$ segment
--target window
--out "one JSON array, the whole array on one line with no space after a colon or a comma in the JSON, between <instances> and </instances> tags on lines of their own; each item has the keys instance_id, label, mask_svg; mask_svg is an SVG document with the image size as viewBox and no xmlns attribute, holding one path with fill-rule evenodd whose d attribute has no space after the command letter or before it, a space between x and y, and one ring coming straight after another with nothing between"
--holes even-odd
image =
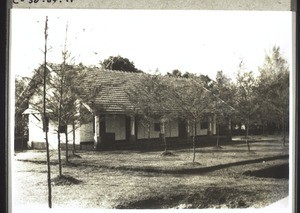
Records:
<instances>
[{"instance_id":1,"label":"window","mask_svg":"<svg viewBox=\"0 0 300 213\"><path fill-rule=\"evenodd\" d=\"M160 123L154 123L154 131L160 131Z\"/></svg>"},{"instance_id":2,"label":"window","mask_svg":"<svg viewBox=\"0 0 300 213\"><path fill-rule=\"evenodd\" d=\"M205 122L201 122L200 125L201 129L208 129L208 123L206 120Z\"/></svg>"},{"instance_id":3,"label":"window","mask_svg":"<svg viewBox=\"0 0 300 213\"><path fill-rule=\"evenodd\" d=\"M59 133L66 133L67 131L67 125L63 125L59 126Z\"/></svg>"}]
</instances>

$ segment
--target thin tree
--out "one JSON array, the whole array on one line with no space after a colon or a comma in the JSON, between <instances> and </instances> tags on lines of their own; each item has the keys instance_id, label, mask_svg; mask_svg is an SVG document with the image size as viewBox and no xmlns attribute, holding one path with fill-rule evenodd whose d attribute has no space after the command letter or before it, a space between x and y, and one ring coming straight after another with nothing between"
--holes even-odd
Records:
<instances>
[{"instance_id":1,"label":"thin tree","mask_svg":"<svg viewBox=\"0 0 300 213\"><path fill-rule=\"evenodd\" d=\"M61 152L61 133L65 133L65 161L67 165L69 161L69 155L68 148L69 150L68 141L68 126L71 122L71 118L73 114L77 113L76 105L76 95L72 88L78 79L79 70L74 67L74 66L67 64L67 60L70 58L70 54L66 48L67 42L68 24L66 27L66 31L64 48L62 52L62 58L63 60L60 66L59 66L52 70L55 74L52 78L51 85L53 90L53 94L51 107L53 120L57 120L58 122L57 134L58 144L59 173L59 177L62 175Z\"/></svg>"},{"instance_id":2,"label":"thin tree","mask_svg":"<svg viewBox=\"0 0 300 213\"><path fill-rule=\"evenodd\" d=\"M72 124L72 119L75 113L76 114L78 110L78 106L76 98L76 94L72 91L70 85L75 83L77 79L76 72L77 70L73 68L73 66L63 63L62 65L53 71L56 75L53 78L52 84L53 92L53 96L51 100L52 119L57 121L58 126L57 131L59 155L59 159L61 159L60 155L61 145L61 139L60 134L63 133L65 134L65 142L66 148L65 146L66 152L65 159L67 164L69 160L68 155L69 157L68 148L69 148L68 143L68 124ZM60 166L60 171L59 175L61 175L61 163ZM57 105L58 102L58 107Z\"/></svg>"},{"instance_id":3,"label":"thin tree","mask_svg":"<svg viewBox=\"0 0 300 213\"><path fill-rule=\"evenodd\" d=\"M47 76L46 78L47 72L47 50L48 30L48 17L46 16L45 26L44 35L45 39L44 54L44 65L43 92L43 126L45 134L46 147L47 159L47 173L48 193L48 204L49 208L52 208L52 198L51 179L50 160L49 148L48 135L47 123L46 104L46 82Z\"/></svg>"},{"instance_id":4,"label":"thin tree","mask_svg":"<svg viewBox=\"0 0 300 213\"><path fill-rule=\"evenodd\" d=\"M94 87L94 90L89 92L88 95L83 95L83 86L81 84L86 75L84 67L80 66L71 65L67 63L67 58L68 60L70 54L65 48L63 52L63 62L58 66L54 64L53 74L51 84L52 94L50 107L52 112L51 115L52 120L56 120L58 125L57 132L58 142L58 146L61 147L61 139L60 134L64 132L65 138L66 151L65 160L66 164L70 163L69 162L69 133L73 133L73 155L75 152L75 136L75 132L77 128L79 128L82 122L90 121L91 114L81 110L82 106L80 103L94 100L96 96L99 92L101 90L101 86ZM68 129L68 125L72 125L72 130ZM62 173L59 174L61 177ZM60 159L60 153L59 156ZM60 166L61 169L61 163Z\"/></svg>"},{"instance_id":5,"label":"thin tree","mask_svg":"<svg viewBox=\"0 0 300 213\"><path fill-rule=\"evenodd\" d=\"M218 99L215 107L214 110L216 117L216 134L217 138L216 143L216 147L217 149L222 148L220 145L219 140L220 142L220 132L221 126L222 126L226 125L230 118L231 118L235 111L235 109L222 100L220 99Z\"/></svg>"},{"instance_id":6,"label":"thin tree","mask_svg":"<svg viewBox=\"0 0 300 213\"><path fill-rule=\"evenodd\" d=\"M212 91L215 96L218 97L218 101L216 103L215 108L216 116L217 114L216 121L216 132L217 136L216 147L220 147L219 145L220 127L221 125L225 125L233 115L235 111L235 110L232 106L234 105L235 95L236 92L233 84L231 81L231 79L224 74L223 71L218 71L216 77L216 79L214 83Z\"/></svg>"},{"instance_id":7,"label":"thin tree","mask_svg":"<svg viewBox=\"0 0 300 213\"><path fill-rule=\"evenodd\" d=\"M245 137L246 143L248 150L249 153L250 151L249 134L249 129L255 119L257 110L258 110L259 106L259 104L257 100L257 96L256 91L257 83L251 71L248 72L243 69L243 65L241 62L240 67L240 69L237 75L237 80L236 87L237 85L236 102L236 107L238 111L238 115L245 126Z\"/></svg>"},{"instance_id":8,"label":"thin tree","mask_svg":"<svg viewBox=\"0 0 300 213\"><path fill-rule=\"evenodd\" d=\"M53 76L52 84L52 88L54 88L54 97L58 95L58 100L54 100L57 98L53 98L52 101L54 101L52 104L52 113L53 111L52 118L54 119L56 118L58 122L57 134L58 146L58 155L59 173L59 177L63 176L62 175L62 171L61 152L61 137L60 133L68 130L63 129L68 126L66 125L68 124L62 124L63 111L62 106L65 104L63 99L64 97L64 87L65 67L66 54L64 50L62 53L63 58L63 62L61 65L60 69L54 69L55 74L57 75ZM66 163L68 162L68 158L66 153ZM58 101L58 108L57 110L56 104ZM67 143L66 146L67 148Z\"/></svg>"},{"instance_id":9,"label":"thin tree","mask_svg":"<svg viewBox=\"0 0 300 213\"><path fill-rule=\"evenodd\" d=\"M195 140L197 124L202 119L208 115L209 110L213 105L214 101L216 100L214 95L208 90L204 86L203 82L196 78L182 79L174 78L171 82L173 86L169 88L172 99L172 105L176 110L177 108L178 116L186 120L188 124L191 122L192 130L192 135L193 157L192 162L195 163L196 150L195 145Z\"/></svg>"},{"instance_id":10,"label":"thin tree","mask_svg":"<svg viewBox=\"0 0 300 213\"><path fill-rule=\"evenodd\" d=\"M164 154L168 154L168 149L167 142L165 136L165 125L168 120L172 118L172 107L168 101L170 96L168 92L169 91L168 86L166 82L160 74L150 75L141 75L140 81L136 84L131 85L127 92L128 100L134 105L134 109L135 113L141 115L146 122L148 124L152 123L158 120L160 124L160 128L159 128L161 140L163 141L164 147Z\"/></svg>"},{"instance_id":11,"label":"thin tree","mask_svg":"<svg viewBox=\"0 0 300 213\"><path fill-rule=\"evenodd\" d=\"M63 90L65 86L64 84L66 83L64 78L66 77L66 61L69 57L69 52L68 52L66 47L67 43L68 25L68 24L66 25L65 40L64 49L62 53L63 61L61 69L62 73L62 79L61 77L62 82L61 89L61 95L63 98ZM66 152L66 165L69 162L68 157L68 130L67 128L68 124L68 120L65 120L65 134ZM62 100L63 102L62 98L60 104L62 104ZM60 111L62 110L61 108ZM60 128L60 123L59 126ZM64 104L66 104L65 102Z\"/></svg>"},{"instance_id":12,"label":"thin tree","mask_svg":"<svg viewBox=\"0 0 300 213\"><path fill-rule=\"evenodd\" d=\"M49 106L51 110L51 120L57 120L57 126L58 126L56 131L57 133L58 149L58 157L59 173L59 177L63 176L62 175L62 171L61 150L61 132L64 132L66 126L68 125L63 120L62 118L64 117L63 106L66 104L64 100L64 94L65 68L66 64L67 54L66 49L65 51L66 43L62 52L63 61L59 68L58 66L52 65L51 71L55 74L51 76L51 80L49 83L50 89L52 93L52 96L50 100ZM68 161L68 157L66 154L66 164ZM66 26L66 30L67 32L67 28ZM58 107L57 105L58 102ZM66 139L67 141L67 136Z\"/></svg>"},{"instance_id":13,"label":"thin tree","mask_svg":"<svg viewBox=\"0 0 300 213\"><path fill-rule=\"evenodd\" d=\"M75 133L76 129L76 126L74 118L72 121L72 134L73 138L72 136L73 142L73 147L72 154L75 155L76 151L76 131Z\"/></svg>"}]
</instances>

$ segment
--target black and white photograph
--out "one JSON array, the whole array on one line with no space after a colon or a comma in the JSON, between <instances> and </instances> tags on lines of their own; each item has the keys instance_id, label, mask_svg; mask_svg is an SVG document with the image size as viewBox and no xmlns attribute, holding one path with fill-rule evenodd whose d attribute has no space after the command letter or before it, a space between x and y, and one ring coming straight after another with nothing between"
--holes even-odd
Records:
<instances>
[{"instance_id":1,"label":"black and white photograph","mask_svg":"<svg viewBox=\"0 0 300 213\"><path fill-rule=\"evenodd\" d=\"M294 78L293 39L293 15L290 11L159 10L68 9L12 9L10 20L10 84L12 101L11 116L12 140L11 153L11 198L12 212L55 209L93 210L106 209L172 210L193 209L208 211L235 209L290 212L292 207L291 157L294 151L292 107Z\"/></svg>"}]
</instances>

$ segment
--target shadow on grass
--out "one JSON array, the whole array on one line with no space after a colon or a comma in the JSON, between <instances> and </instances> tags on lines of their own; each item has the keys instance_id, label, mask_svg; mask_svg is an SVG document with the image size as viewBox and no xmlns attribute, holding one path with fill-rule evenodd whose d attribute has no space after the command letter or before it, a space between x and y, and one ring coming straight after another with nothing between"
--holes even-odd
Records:
<instances>
[{"instance_id":1,"label":"shadow on grass","mask_svg":"<svg viewBox=\"0 0 300 213\"><path fill-rule=\"evenodd\" d=\"M218 208L246 208L251 206L253 198L257 193L253 191L243 191L238 189L226 187L208 187L195 192L177 193L171 192L168 194L152 197L144 198L140 200L131 201L126 203L121 204L115 207L118 209L166 209L170 208L177 209L195 209Z\"/></svg>"},{"instance_id":2,"label":"shadow on grass","mask_svg":"<svg viewBox=\"0 0 300 213\"><path fill-rule=\"evenodd\" d=\"M165 151L161 153L161 156L167 157L168 156L175 156L175 154L173 152L169 151Z\"/></svg>"},{"instance_id":3,"label":"shadow on grass","mask_svg":"<svg viewBox=\"0 0 300 213\"><path fill-rule=\"evenodd\" d=\"M262 169L253 171L247 171L243 173L245 175L258 177L269 178L284 179L288 179L289 177L289 168L288 164L282 164L280 165L273 166L266 168Z\"/></svg>"},{"instance_id":4,"label":"shadow on grass","mask_svg":"<svg viewBox=\"0 0 300 213\"><path fill-rule=\"evenodd\" d=\"M71 176L67 175L60 175L62 176L58 176L52 179L52 184L55 185L73 185L80 184L82 181L75 178Z\"/></svg>"}]
</instances>

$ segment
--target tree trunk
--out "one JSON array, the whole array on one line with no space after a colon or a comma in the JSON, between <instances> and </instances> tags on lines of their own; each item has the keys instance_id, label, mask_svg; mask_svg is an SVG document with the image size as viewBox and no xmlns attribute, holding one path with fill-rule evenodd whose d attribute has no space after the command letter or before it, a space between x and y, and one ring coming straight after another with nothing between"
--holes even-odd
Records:
<instances>
[{"instance_id":1,"label":"tree trunk","mask_svg":"<svg viewBox=\"0 0 300 213\"><path fill-rule=\"evenodd\" d=\"M219 147L219 124L216 125L217 129L217 142L216 147Z\"/></svg>"},{"instance_id":2,"label":"tree trunk","mask_svg":"<svg viewBox=\"0 0 300 213\"><path fill-rule=\"evenodd\" d=\"M52 196L51 179L50 162L49 144L48 139L48 132L46 129L45 134L46 145L47 159L47 168L48 172L47 172L48 188L48 204L49 208L52 208ZM46 120L43 121L46 123Z\"/></svg>"},{"instance_id":3,"label":"tree trunk","mask_svg":"<svg viewBox=\"0 0 300 213\"><path fill-rule=\"evenodd\" d=\"M284 148L286 140L285 127L285 117L284 112L283 110L282 117L282 127L283 137L283 141L282 145Z\"/></svg>"},{"instance_id":4,"label":"tree trunk","mask_svg":"<svg viewBox=\"0 0 300 213\"><path fill-rule=\"evenodd\" d=\"M73 152L72 150L73 154L74 156L76 151L75 140L75 124L74 119L72 125L73 139Z\"/></svg>"},{"instance_id":5,"label":"tree trunk","mask_svg":"<svg viewBox=\"0 0 300 213\"><path fill-rule=\"evenodd\" d=\"M69 162L68 149L68 136L67 127L66 129L65 135L66 143L66 157L65 161L66 159L66 164L70 163Z\"/></svg>"},{"instance_id":6,"label":"tree trunk","mask_svg":"<svg viewBox=\"0 0 300 213\"><path fill-rule=\"evenodd\" d=\"M61 142L59 130L58 131L58 157L59 171L59 176L62 176L62 171L61 156Z\"/></svg>"},{"instance_id":7,"label":"tree trunk","mask_svg":"<svg viewBox=\"0 0 300 213\"><path fill-rule=\"evenodd\" d=\"M58 155L59 171L59 176L62 176L62 171L61 156L61 140L60 136L61 126L61 110L62 106L61 106L62 104L61 103L62 97L60 97L59 104L59 109L58 124L58 132L57 130L58 136L57 135L58 139Z\"/></svg>"},{"instance_id":8,"label":"tree trunk","mask_svg":"<svg viewBox=\"0 0 300 213\"><path fill-rule=\"evenodd\" d=\"M194 120L194 128L192 140L193 148L193 161L191 162L195 163L195 154L196 156L195 149L195 140L196 126L196 120Z\"/></svg>"},{"instance_id":9,"label":"tree trunk","mask_svg":"<svg viewBox=\"0 0 300 213\"><path fill-rule=\"evenodd\" d=\"M230 139L231 141L232 139L232 123L230 118L229 117L228 124L228 135Z\"/></svg>"},{"instance_id":10,"label":"tree trunk","mask_svg":"<svg viewBox=\"0 0 300 213\"><path fill-rule=\"evenodd\" d=\"M247 122L246 127L246 145L247 143L248 152L250 152L250 144L248 140L249 126L249 122Z\"/></svg>"},{"instance_id":11,"label":"tree trunk","mask_svg":"<svg viewBox=\"0 0 300 213\"><path fill-rule=\"evenodd\" d=\"M165 152L167 152L167 144L165 136L165 122L161 122L161 129L160 134L161 132L161 138L165 146Z\"/></svg>"},{"instance_id":12,"label":"tree trunk","mask_svg":"<svg viewBox=\"0 0 300 213\"><path fill-rule=\"evenodd\" d=\"M44 64L43 87L43 114L44 118L43 123L44 121L45 139L46 144L47 162L47 175L48 195L48 204L49 208L52 208L52 196L51 179L50 160L49 146L48 137L48 131L46 123L46 76L47 52L47 48L48 28L48 16L46 16L44 34L45 38L44 59Z\"/></svg>"},{"instance_id":13,"label":"tree trunk","mask_svg":"<svg viewBox=\"0 0 300 213\"><path fill-rule=\"evenodd\" d=\"M148 130L147 128L148 134L148 139L150 139L150 124L146 125L148 126Z\"/></svg>"},{"instance_id":14,"label":"tree trunk","mask_svg":"<svg viewBox=\"0 0 300 213\"><path fill-rule=\"evenodd\" d=\"M192 138L193 150L193 161L191 162L195 163L195 153L196 155L195 150L195 137L194 133Z\"/></svg>"},{"instance_id":15,"label":"tree trunk","mask_svg":"<svg viewBox=\"0 0 300 213\"><path fill-rule=\"evenodd\" d=\"M187 121L187 126L186 130L187 134L188 142L190 142L190 127L189 124L190 126L189 122L190 123L188 119Z\"/></svg>"}]
</instances>

